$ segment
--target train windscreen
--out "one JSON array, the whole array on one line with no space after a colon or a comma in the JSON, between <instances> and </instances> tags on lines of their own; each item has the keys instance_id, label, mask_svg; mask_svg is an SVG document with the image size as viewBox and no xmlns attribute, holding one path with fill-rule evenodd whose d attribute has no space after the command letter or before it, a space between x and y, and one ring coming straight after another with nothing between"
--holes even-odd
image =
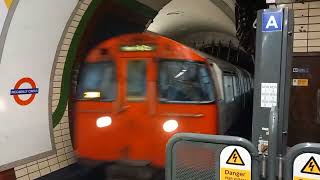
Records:
<instances>
[{"instance_id":1,"label":"train windscreen","mask_svg":"<svg viewBox=\"0 0 320 180\"><path fill-rule=\"evenodd\" d=\"M114 101L116 94L116 80L115 65L113 61L104 61L106 62L92 63L86 63L82 65L79 79L77 89L77 99L87 100L94 99L98 99L102 101Z\"/></svg>"},{"instance_id":2,"label":"train windscreen","mask_svg":"<svg viewBox=\"0 0 320 180\"><path fill-rule=\"evenodd\" d=\"M161 60L159 63L159 79L158 83L159 93L159 97L161 102L182 103L207 103L215 101L214 93L213 84L208 68L205 64L196 62L179 60Z\"/></svg>"}]
</instances>

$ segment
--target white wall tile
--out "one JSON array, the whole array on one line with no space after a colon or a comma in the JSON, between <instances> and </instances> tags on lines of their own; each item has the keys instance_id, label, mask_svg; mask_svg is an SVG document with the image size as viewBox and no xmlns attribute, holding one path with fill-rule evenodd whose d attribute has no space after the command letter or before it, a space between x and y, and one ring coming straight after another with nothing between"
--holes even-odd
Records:
<instances>
[{"instance_id":1,"label":"white wall tile","mask_svg":"<svg viewBox=\"0 0 320 180\"><path fill-rule=\"evenodd\" d=\"M30 180L28 175L24 176L16 179L19 180Z\"/></svg>"},{"instance_id":2,"label":"white wall tile","mask_svg":"<svg viewBox=\"0 0 320 180\"><path fill-rule=\"evenodd\" d=\"M68 146L66 147L65 148L65 152L67 153L73 151L73 150L72 146Z\"/></svg>"},{"instance_id":3,"label":"white wall tile","mask_svg":"<svg viewBox=\"0 0 320 180\"><path fill-rule=\"evenodd\" d=\"M21 169L17 170L16 169L15 174L17 178L24 176L28 174L27 168L23 168Z\"/></svg>"},{"instance_id":4,"label":"white wall tile","mask_svg":"<svg viewBox=\"0 0 320 180\"><path fill-rule=\"evenodd\" d=\"M310 4L309 8L320 8L320 1L316 1L314 2L309 2L309 6Z\"/></svg>"},{"instance_id":5,"label":"white wall tile","mask_svg":"<svg viewBox=\"0 0 320 180\"><path fill-rule=\"evenodd\" d=\"M294 33L294 37L295 41L297 39L307 39L308 37L308 33L304 32L306 33Z\"/></svg>"},{"instance_id":6,"label":"white wall tile","mask_svg":"<svg viewBox=\"0 0 320 180\"><path fill-rule=\"evenodd\" d=\"M309 31L320 31L320 24L310 24L309 27Z\"/></svg>"},{"instance_id":7,"label":"white wall tile","mask_svg":"<svg viewBox=\"0 0 320 180\"><path fill-rule=\"evenodd\" d=\"M315 23L320 23L320 16L315 16L313 17L309 17L309 22L310 24ZM319 10L320 12L320 9Z\"/></svg>"},{"instance_id":8,"label":"white wall tile","mask_svg":"<svg viewBox=\"0 0 320 180\"><path fill-rule=\"evenodd\" d=\"M51 158L53 159L49 159L48 162L50 166L51 166L58 163L58 159L56 158Z\"/></svg>"},{"instance_id":9,"label":"white wall tile","mask_svg":"<svg viewBox=\"0 0 320 180\"><path fill-rule=\"evenodd\" d=\"M86 10L88 8L88 4L86 3L82 3L80 6L81 9Z\"/></svg>"},{"instance_id":10,"label":"white wall tile","mask_svg":"<svg viewBox=\"0 0 320 180\"><path fill-rule=\"evenodd\" d=\"M55 75L54 77L54 81L60 81L61 83L62 79L62 76L60 75Z\"/></svg>"},{"instance_id":11,"label":"white wall tile","mask_svg":"<svg viewBox=\"0 0 320 180\"><path fill-rule=\"evenodd\" d=\"M308 51L307 47L294 47L293 50L293 52L307 52Z\"/></svg>"},{"instance_id":12,"label":"white wall tile","mask_svg":"<svg viewBox=\"0 0 320 180\"><path fill-rule=\"evenodd\" d=\"M60 167L63 168L69 165L67 160L64 161L59 163Z\"/></svg>"},{"instance_id":13,"label":"white wall tile","mask_svg":"<svg viewBox=\"0 0 320 180\"><path fill-rule=\"evenodd\" d=\"M26 164L24 165L18 166L13 169L17 170L22 169L22 168L26 168Z\"/></svg>"},{"instance_id":14,"label":"white wall tile","mask_svg":"<svg viewBox=\"0 0 320 180\"><path fill-rule=\"evenodd\" d=\"M66 155L64 154L60 156L58 156L58 162L66 161L67 159Z\"/></svg>"},{"instance_id":15,"label":"white wall tile","mask_svg":"<svg viewBox=\"0 0 320 180\"><path fill-rule=\"evenodd\" d=\"M70 140L71 138L70 134L66 135L63 136L63 141Z\"/></svg>"},{"instance_id":16,"label":"white wall tile","mask_svg":"<svg viewBox=\"0 0 320 180\"><path fill-rule=\"evenodd\" d=\"M40 171L35 171L37 172L30 173L29 176L30 180L33 180L40 177L41 175L40 176Z\"/></svg>"},{"instance_id":17,"label":"white wall tile","mask_svg":"<svg viewBox=\"0 0 320 180\"><path fill-rule=\"evenodd\" d=\"M293 9L308 9L308 3L293 3Z\"/></svg>"},{"instance_id":18,"label":"white wall tile","mask_svg":"<svg viewBox=\"0 0 320 180\"><path fill-rule=\"evenodd\" d=\"M308 46L320 46L320 39L316 39L318 40L309 40L308 42Z\"/></svg>"},{"instance_id":19,"label":"white wall tile","mask_svg":"<svg viewBox=\"0 0 320 180\"><path fill-rule=\"evenodd\" d=\"M31 166L37 163L37 161L35 161L28 163L27 166Z\"/></svg>"},{"instance_id":20,"label":"white wall tile","mask_svg":"<svg viewBox=\"0 0 320 180\"><path fill-rule=\"evenodd\" d=\"M54 137L58 137L62 135L61 133L63 132L60 130L57 131L54 131Z\"/></svg>"},{"instance_id":21,"label":"white wall tile","mask_svg":"<svg viewBox=\"0 0 320 180\"><path fill-rule=\"evenodd\" d=\"M61 142L56 144L56 149L60 149L63 148L63 144L65 143Z\"/></svg>"},{"instance_id":22,"label":"white wall tile","mask_svg":"<svg viewBox=\"0 0 320 180\"><path fill-rule=\"evenodd\" d=\"M39 169L43 169L48 167L49 165L48 161L44 161L39 163L38 162Z\"/></svg>"},{"instance_id":23,"label":"white wall tile","mask_svg":"<svg viewBox=\"0 0 320 180\"><path fill-rule=\"evenodd\" d=\"M294 10L294 17L307 17L308 15L308 10Z\"/></svg>"},{"instance_id":24,"label":"white wall tile","mask_svg":"<svg viewBox=\"0 0 320 180\"><path fill-rule=\"evenodd\" d=\"M308 24L308 17L298 17L300 18L295 18L294 21L295 25L306 24Z\"/></svg>"},{"instance_id":25,"label":"white wall tile","mask_svg":"<svg viewBox=\"0 0 320 180\"><path fill-rule=\"evenodd\" d=\"M309 12L309 16L319 16L320 14L320 9L310 9Z\"/></svg>"},{"instance_id":26,"label":"white wall tile","mask_svg":"<svg viewBox=\"0 0 320 180\"><path fill-rule=\"evenodd\" d=\"M39 170L38 164L37 164L27 167L28 173L31 173Z\"/></svg>"},{"instance_id":27,"label":"white wall tile","mask_svg":"<svg viewBox=\"0 0 320 180\"><path fill-rule=\"evenodd\" d=\"M40 170L41 177L42 176L44 176L50 173L51 171L49 167L47 167L45 168Z\"/></svg>"},{"instance_id":28,"label":"white wall tile","mask_svg":"<svg viewBox=\"0 0 320 180\"><path fill-rule=\"evenodd\" d=\"M307 46L307 40L294 40L293 47L298 47Z\"/></svg>"},{"instance_id":29,"label":"white wall tile","mask_svg":"<svg viewBox=\"0 0 320 180\"><path fill-rule=\"evenodd\" d=\"M68 129L62 129L62 135L65 135L70 134L70 130Z\"/></svg>"},{"instance_id":30,"label":"white wall tile","mask_svg":"<svg viewBox=\"0 0 320 180\"><path fill-rule=\"evenodd\" d=\"M59 164L57 164L50 166L50 168L51 172L55 171L59 169L60 169Z\"/></svg>"},{"instance_id":31,"label":"white wall tile","mask_svg":"<svg viewBox=\"0 0 320 180\"><path fill-rule=\"evenodd\" d=\"M316 39L316 38L320 39L320 32L309 32L308 35L309 39Z\"/></svg>"},{"instance_id":32,"label":"white wall tile","mask_svg":"<svg viewBox=\"0 0 320 180\"><path fill-rule=\"evenodd\" d=\"M62 136L54 138L55 139L55 143L59 143L62 142L62 138L63 139Z\"/></svg>"},{"instance_id":33,"label":"white wall tile","mask_svg":"<svg viewBox=\"0 0 320 180\"><path fill-rule=\"evenodd\" d=\"M40 159L36 162L40 163L44 161L47 161L47 158L43 158L41 159Z\"/></svg>"},{"instance_id":34,"label":"white wall tile","mask_svg":"<svg viewBox=\"0 0 320 180\"><path fill-rule=\"evenodd\" d=\"M294 32L307 32L308 30L308 25L295 25L294 28Z\"/></svg>"},{"instance_id":35,"label":"white wall tile","mask_svg":"<svg viewBox=\"0 0 320 180\"><path fill-rule=\"evenodd\" d=\"M308 52L320 52L320 46L318 47L308 47Z\"/></svg>"}]
</instances>

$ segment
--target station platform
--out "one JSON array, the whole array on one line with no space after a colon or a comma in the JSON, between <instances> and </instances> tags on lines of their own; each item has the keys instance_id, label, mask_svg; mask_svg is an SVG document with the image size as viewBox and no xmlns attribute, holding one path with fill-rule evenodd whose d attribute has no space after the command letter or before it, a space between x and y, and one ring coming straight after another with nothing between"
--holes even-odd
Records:
<instances>
[{"instance_id":1,"label":"station platform","mask_svg":"<svg viewBox=\"0 0 320 180\"><path fill-rule=\"evenodd\" d=\"M76 163L41 177L37 179L40 180L96 180L165 180L165 173L163 169L158 169L147 166L135 166L135 167L116 164L103 164L90 168L82 165L78 163Z\"/></svg>"},{"instance_id":2,"label":"station platform","mask_svg":"<svg viewBox=\"0 0 320 180\"><path fill-rule=\"evenodd\" d=\"M80 165L77 163L72 165L71 165L57 171L51 173L45 176L38 178L38 180L88 180L92 179L97 180L105 180L105 176L103 173L102 174L104 166L100 166L90 169Z\"/></svg>"}]
</instances>

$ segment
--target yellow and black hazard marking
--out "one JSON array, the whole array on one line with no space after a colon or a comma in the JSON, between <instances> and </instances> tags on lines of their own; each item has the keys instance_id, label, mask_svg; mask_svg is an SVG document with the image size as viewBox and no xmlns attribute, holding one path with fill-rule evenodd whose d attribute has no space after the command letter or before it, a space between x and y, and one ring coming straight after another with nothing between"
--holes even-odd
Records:
<instances>
[{"instance_id":1,"label":"yellow and black hazard marking","mask_svg":"<svg viewBox=\"0 0 320 180\"><path fill-rule=\"evenodd\" d=\"M302 167L301 173L304 173L316 175L320 175L320 168L314 157L311 157L303 168Z\"/></svg>"},{"instance_id":2,"label":"yellow and black hazard marking","mask_svg":"<svg viewBox=\"0 0 320 180\"><path fill-rule=\"evenodd\" d=\"M244 166L245 164L242 159L238 151L236 150L238 149L234 149L234 150L231 154L226 163L229 164L235 165L239 165Z\"/></svg>"}]
</instances>

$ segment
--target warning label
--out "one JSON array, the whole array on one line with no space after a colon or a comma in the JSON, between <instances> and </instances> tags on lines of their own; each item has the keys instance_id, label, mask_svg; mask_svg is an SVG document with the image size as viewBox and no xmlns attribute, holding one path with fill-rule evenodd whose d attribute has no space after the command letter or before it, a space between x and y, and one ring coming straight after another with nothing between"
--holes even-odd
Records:
<instances>
[{"instance_id":1,"label":"warning label","mask_svg":"<svg viewBox=\"0 0 320 180\"><path fill-rule=\"evenodd\" d=\"M238 149L234 149L234 150L228 159L226 163L229 164L239 165L243 166L245 165L242 159L237 150Z\"/></svg>"},{"instance_id":2,"label":"warning label","mask_svg":"<svg viewBox=\"0 0 320 180\"><path fill-rule=\"evenodd\" d=\"M307 79L293 79L292 82L292 86L300 86L304 87L309 86L309 80Z\"/></svg>"},{"instance_id":3,"label":"warning label","mask_svg":"<svg viewBox=\"0 0 320 180\"><path fill-rule=\"evenodd\" d=\"M229 146L225 148L221 151L220 158L220 180L250 180L251 178L251 157L249 153L245 148L238 146Z\"/></svg>"},{"instance_id":4,"label":"warning label","mask_svg":"<svg viewBox=\"0 0 320 180\"><path fill-rule=\"evenodd\" d=\"M320 161L320 156L319 154L311 153L304 153L295 158L293 166L293 180L319 180L320 178L320 169L318 161L319 163Z\"/></svg>"},{"instance_id":5,"label":"warning label","mask_svg":"<svg viewBox=\"0 0 320 180\"><path fill-rule=\"evenodd\" d=\"M311 174L320 175L320 170L319 166L314 158L315 157L311 157L307 163L306 164L301 171L303 173Z\"/></svg>"},{"instance_id":6,"label":"warning label","mask_svg":"<svg viewBox=\"0 0 320 180\"><path fill-rule=\"evenodd\" d=\"M250 175L251 177L250 171L246 170L233 169L227 168L221 168L220 171L220 180L250 180Z\"/></svg>"}]
</instances>

